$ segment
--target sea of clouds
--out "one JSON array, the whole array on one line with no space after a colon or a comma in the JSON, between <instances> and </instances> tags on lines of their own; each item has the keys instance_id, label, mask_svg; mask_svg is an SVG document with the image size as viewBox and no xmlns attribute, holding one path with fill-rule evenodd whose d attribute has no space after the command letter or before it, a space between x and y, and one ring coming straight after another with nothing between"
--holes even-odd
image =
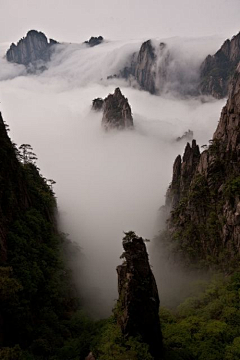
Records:
<instances>
[{"instance_id":1,"label":"sea of clouds","mask_svg":"<svg viewBox=\"0 0 240 360\"><path fill-rule=\"evenodd\" d=\"M31 144L38 157L37 163L45 177L56 180L55 190L59 209L59 222L61 230L80 246L83 254L79 273L75 277L83 298L94 315L103 316L109 314L117 296L117 277L115 268L122 261L118 258L122 252L121 240L125 231L132 230L144 237L151 239L159 231L158 208L164 204L166 190L171 180L173 161L177 155L182 153L186 144L184 141L176 142L176 138L189 129L194 132L194 137L200 145L207 144L215 129L225 100L217 100L210 98L180 98L171 92L172 82L166 94L160 97L130 87L126 81L118 79L107 80L107 76L116 74L123 68L134 52L139 50L142 41L121 42L117 41L107 41L100 45L92 48L82 44L64 44L57 46L47 70L40 74L27 74L24 66L7 63L4 54L8 44L1 44L0 77L0 93L1 109L4 119L10 127L10 135L13 141L19 145L26 143ZM118 85L131 104L135 127L133 131L114 131L105 133L101 126L101 114L91 111L92 100L97 97L105 97L114 90ZM214 53L219 46L219 39L214 38L195 40L175 38L168 41L176 59L171 65L173 69L180 67L181 71L188 71L191 58L190 78L194 77L201 62L208 53ZM165 286L171 287L171 279L167 284L158 284L162 304L166 291ZM169 268L164 267L162 271L168 276Z\"/></svg>"}]
</instances>

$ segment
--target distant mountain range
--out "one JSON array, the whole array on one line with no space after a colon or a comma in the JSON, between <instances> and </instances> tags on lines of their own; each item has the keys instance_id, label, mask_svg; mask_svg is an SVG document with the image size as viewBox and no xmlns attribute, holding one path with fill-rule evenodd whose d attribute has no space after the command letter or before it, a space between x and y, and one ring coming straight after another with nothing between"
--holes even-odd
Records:
<instances>
[{"instance_id":1,"label":"distant mountain range","mask_svg":"<svg viewBox=\"0 0 240 360\"><path fill-rule=\"evenodd\" d=\"M226 97L228 93L232 77L240 60L240 32L230 40L226 40L220 49L213 55L208 55L198 70L198 74L193 78L189 77L188 74L184 74L181 68L172 70L172 64L176 56L171 51L167 43L161 42L158 46L154 45L152 40L145 41L141 46L138 52L133 53L129 64L124 67L116 74L109 74L108 79L119 78L124 78L131 84L137 84L139 88L154 94L158 95L166 91L166 84L172 81L173 85L169 91L173 90L182 95L194 96L199 95L210 95L218 99ZM44 70L47 62L51 60L51 56L58 42L51 39L48 41L46 36L41 32L32 30L27 33L26 37L21 39L16 45L12 44L6 54L7 61L25 65L29 71L33 71L37 69ZM102 36L97 37L93 37L83 43L91 47L99 45L104 41Z\"/></svg>"}]
</instances>

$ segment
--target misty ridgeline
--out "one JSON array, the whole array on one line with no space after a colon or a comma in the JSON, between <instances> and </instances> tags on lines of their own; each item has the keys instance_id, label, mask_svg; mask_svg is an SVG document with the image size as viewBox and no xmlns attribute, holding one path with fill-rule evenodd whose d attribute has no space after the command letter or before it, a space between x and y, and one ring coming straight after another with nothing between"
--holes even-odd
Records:
<instances>
[{"instance_id":1,"label":"misty ridgeline","mask_svg":"<svg viewBox=\"0 0 240 360\"><path fill-rule=\"evenodd\" d=\"M184 39L147 40L142 43L123 43L107 41L100 36L91 38L82 44L61 44L32 29L16 44L11 45L1 63L0 77L3 87L3 117L10 123L13 139L23 145L18 146L10 140L6 124L0 116L0 213L0 273L0 360L64 360L68 359L109 360L189 360L236 360L240 358L239 257L240 211L239 135L240 121L240 35L225 41L218 51L210 40ZM41 174L36 161L45 175L55 179L50 181ZM30 138L32 146L25 143ZM224 99L228 95L227 105Z\"/></svg>"}]
</instances>

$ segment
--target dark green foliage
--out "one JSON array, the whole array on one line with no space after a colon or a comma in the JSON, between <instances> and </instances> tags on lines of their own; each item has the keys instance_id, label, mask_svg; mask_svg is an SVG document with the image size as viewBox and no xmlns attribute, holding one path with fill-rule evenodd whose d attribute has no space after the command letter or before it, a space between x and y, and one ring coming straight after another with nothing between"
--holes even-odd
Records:
<instances>
[{"instance_id":1,"label":"dark green foliage","mask_svg":"<svg viewBox=\"0 0 240 360\"><path fill-rule=\"evenodd\" d=\"M166 360L173 360L177 359L186 360L204 360L208 359L213 360L237 360L240 353L240 291L240 273L237 273L229 279L220 278L213 281L200 296L188 299L181 305L180 305L175 313L163 308L160 313L164 343L166 350Z\"/></svg>"},{"instance_id":2,"label":"dark green foliage","mask_svg":"<svg viewBox=\"0 0 240 360\"><path fill-rule=\"evenodd\" d=\"M152 356L148 353L148 346L142 342L140 338L135 338L131 337L127 339L122 335L119 327L116 323L115 317L111 317L111 318L101 323L100 330L94 341L95 345L93 345L94 351L98 360L153 360Z\"/></svg>"},{"instance_id":3,"label":"dark green foliage","mask_svg":"<svg viewBox=\"0 0 240 360\"><path fill-rule=\"evenodd\" d=\"M236 196L240 196L240 176L231 179L225 184L224 189L224 194L231 202L235 201Z\"/></svg>"},{"instance_id":4,"label":"dark green foliage","mask_svg":"<svg viewBox=\"0 0 240 360\"><path fill-rule=\"evenodd\" d=\"M185 262L189 265L209 267L211 268L220 266L223 270L227 269L228 273L234 270L238 265L239 258L233 244L227 248L225 244L221 241L222 229L226 221L223 208L228 202L233 206L240 193L240 177L227 174L224 162L220 158L218 150L219 146L219 142L215 141L210 144L209 151L215 155L208 172L208 178L199 174L195 175L190 185L188 192L180 199L178 204L171 213L171 222L175 229L167 239L172 243L171 248L179 257L183 257ZM164 236L159 237L163 241Z\"/></svg>"},{"instance_id":5,"label":"dark green foliage","mask_svg":"<svg viewBox=\"0 0 240 360\"><path fill-rule=\"evenodd\" d=\"M16 160L14 152L12 153L14 166L17 174L10 174L10 181L2 184L6 190L4 200L0 202L0 210L4 208L9 209L6 225L6 255L0 262L0 360L48 360L84 359L90 350L90 344L96 326L79 311L79 301L74 298L70 275L63 262L62 253L64 238L57 233L54 217L56 209L56 203L51 185L49 186L36 167L30 160L20 163ZM11 155L11 144L6 141ZM23 189L22 193L16 190L19 188ZM64 246L71 247L71 242ZM11 172L11 165L7 171Z\"/></svg>"}]
</instances>

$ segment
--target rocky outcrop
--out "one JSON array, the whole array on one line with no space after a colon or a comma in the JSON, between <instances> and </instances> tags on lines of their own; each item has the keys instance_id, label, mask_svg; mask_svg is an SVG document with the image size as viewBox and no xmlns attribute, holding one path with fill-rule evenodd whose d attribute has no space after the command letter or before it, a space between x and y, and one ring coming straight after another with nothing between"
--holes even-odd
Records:
<instances>
[{"instance_id":1,"label":"rocky outcrop","mask_svg":"<svg viewBox=\"0 0 240 360\"><path fill-rule=\"evenodd\" d=\"M168 206L175 207L178 203L180 198L184 196L189 188L190 183L192 178L194 174L199 161L200 155L199 147L196 143L196 140L192 140L192 147L188 142L186 146L183 157L179 155L176 159L173 166L173 175L171 184L168 190L167 203Z\"/></svg>"},{"instance_id":2,"label":"rocky outcrop","mask_svg":"<svg viewBox=\"0 0 240 360\"><path fill-rule=\"evenodd\" d=\"M92 37L87 41L83 42L86 44L90 46L91 47L93 47L102 43L104 40L102 36L97 36L99 37Z\"/></svg>"},{"instance_id":3,"label":"rocky outcrop","mask_svg":"<svg viewBox=\"0 0 240 360\"><path fill-rule=\"evenodd\" d=\"M125 67L121 73L122 77L127 79L133 77L137 82L142 89L148 91L153 94L157 93L156 92L155 82L156 72L156 62L157 56L156 58L155 50L150 39L149 41L144 42L141 47L138 54L133 55L131 63L129 67Z\"/></svg>"},{"instance_id":4,"label":"rocky outcrop","mask_svg":"<svg viewBox=\"0 0 240 360\"><path fill-rule=\"evenodd\" d=\"M159 307L160 303L156 283L150 267L146 247L144 240L133 232L127 232L123 240L123 244L124 252L122 256L124 263L117 267L118 281L118 286L119 298L115 312L117 318L117 322L121 329L122 333L128 337L140 335L143 341L149 345L150 352L155 359L162 359L162 338L159 319Z\"/></svg>"},{"instance_id":5,"label":"rocky outcrop","mask_svg":"<svg viewBox=\"0 0 240 360\"><path fill-rule=\"evenodd\" d=\"M169 215L167 229L169 241L173 244L177 253L185 254L190 261L199 262L210 267L219 266L229 272L238 262L240 255L240 139L240 65L233 77L229 99L222 111L220 121L208 148L200 154L195 140L192 144L192 148L188 143L183 158L179 155L174 164L172 182L168 190L165 209Z\"/></svg>"},{"instance_id":6,"label":"rocky outcrop","mask_svg":"<svg viewBox=\"0 0 240 360\"><path fill-rule=\"evenodd\" d=\"M148 40L142 44L139 52L134 53L129 60L129 64L120 72L119 77L127 79L131 86L138 87L155 95L159 95L169 93L179 96L195 96L199 95L198 91L199 79L198 64L192 64L189 54L185 54L178 45L171 45L163 42L157 43L156 41ZM116 75L108 77L108 79L113 79Z\"/></svg>"},{"instance_id":7,"label":"rocky outcrop","mask_svg":"<svg viewBox=\"0 0 240 360\"><path fill-rule=\"evenodd\" d=\"M104 100L101 98L97 98L93 100L92 103L92 110L97 111L101 111L103 108Z\"/></svg>"},{"instance_id":8,"label":"rocky outcrop","mask_svg":"<svg viewBox=\"0 0 240 360\"><path fill-rule=\"evenodd\" d=\"M105 99L103 103L103 112L102 125L105 130L116 129L129 129L133 128L133 120L130 106L128 102L128 99L123 96L120 89L116 87L114 94L110 94Z\"/></svg>"},{"instance_id":9,"label":"rocky outcrop","mask_svg":"<svg viewBox=\"0 0 240 360\"><path fill-rule=\"evenodd\" d=\"M6 59L10 62L21 64L28 66L32 65L35 66L40 62L42 64L50 60L51 54L53 50L53 45L56 45L58 43L54 40L50 39L48 43L47 37L41 32L34 30L32 30L27 33L26 37L21 39L16 46L13 42L6 54Z\"/></svg>"},{"instance_id":10,"label":"rocky outcrop","mask_svg":"<svg viewBox=\"0 0 240 360\"><path fill-rule=\"evenodd\" d=\"M213 56L209 55L207 57L201 66L200 84L199 89L202 94L211 95L216 98L222 98L227 96L231 79L240 60L240 33L239 33L231 39L226 40L220 49Z\"/></svg>"}]
</instances>

